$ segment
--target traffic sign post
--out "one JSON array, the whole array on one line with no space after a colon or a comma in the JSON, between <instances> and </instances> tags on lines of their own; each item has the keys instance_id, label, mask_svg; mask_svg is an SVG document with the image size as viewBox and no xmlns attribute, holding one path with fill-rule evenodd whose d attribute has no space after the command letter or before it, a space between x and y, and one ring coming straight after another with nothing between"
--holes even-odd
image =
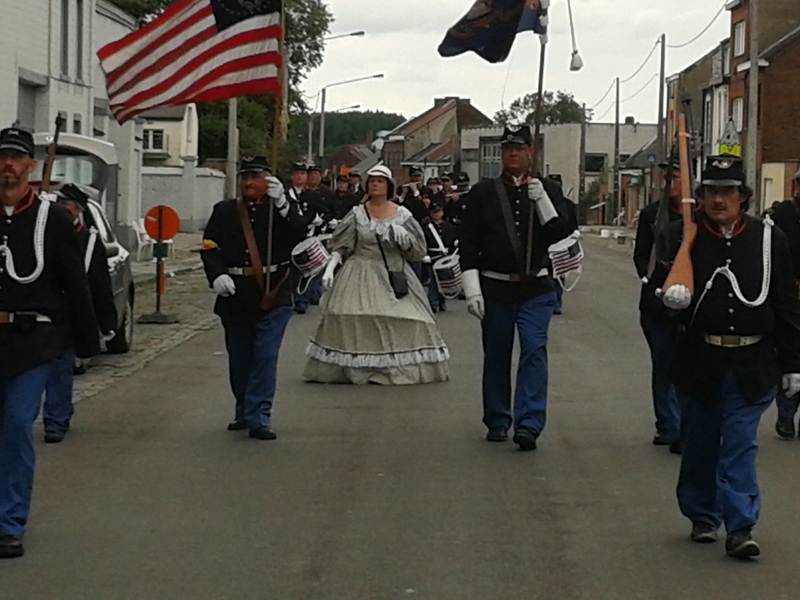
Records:
<instances>
[{"instance_id":1,"label":"traffic sign post","mask_svg":"<svg viewBox=\"0 0 800 600\"><path fill-rule=\"evenodd\" d=\"M145 216L144 223L147 234L156 241L153 250L153 256L156 261L156 309L154 313L141 315L136 323L145 324L171 324L180 322L176 316L161 313L161 298L165 290L165 276L164 261L167 257L168 245L164 242L171 239L178 233L180 225L180 219L178 215L171 207L159 205L150 209Z\"/></svg>"}]
</instances>

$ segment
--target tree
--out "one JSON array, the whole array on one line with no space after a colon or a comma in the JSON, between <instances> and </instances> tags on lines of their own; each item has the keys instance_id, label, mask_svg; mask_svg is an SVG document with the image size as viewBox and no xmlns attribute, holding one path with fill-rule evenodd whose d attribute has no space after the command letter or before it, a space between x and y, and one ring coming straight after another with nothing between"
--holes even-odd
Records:
<instances>
[{"instance_id":1,"label":"tree","mask_svg":"<svg viewBox=\"0 0 800 600\"><path fill-rule=\"evenodd\" d=\"M542 125L552 125L568 123L580 123L583 111L582 106L576 101L571 93L559 90L559 92L545 91L543 95L544 99L542 110ZM495 120L499 125L518 124L526 124L533 125L535 122L538 93L531 93L513 101L508 109L499 111L495 114ZM590 109L586 109L586 120L591 121L593 111Z\"/></svg>"}]
</instances>

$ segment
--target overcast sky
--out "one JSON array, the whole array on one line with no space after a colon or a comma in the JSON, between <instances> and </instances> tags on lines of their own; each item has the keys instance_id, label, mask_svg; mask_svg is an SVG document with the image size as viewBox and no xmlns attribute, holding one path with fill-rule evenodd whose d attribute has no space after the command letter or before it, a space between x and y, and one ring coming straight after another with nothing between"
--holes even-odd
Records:
<instances>
[{"instance_id":1,"label":"overcast sky","mask_svg":"<svg viewBox=\"0 0 800 600\"><path fill-rule=\"evenodd\" d=\"M328 89L327 111L359 104L362 110L381 110L411 117L431 107L434 97L454 95L472 99L473 104L489 116L524 93L536 91L540 42L533 33L520 34L507 61L493 66L472 53L444 60L436 51L447 29L465 14L474 0L326 0L335 18L332 35L364 29L366 36L329 41L323 66L311 73L304 86L305 93L312 96L331 83L384 72L386 78L344 85ZM568 90L589 107L599 101L615 77L627 78L637 70L662 32L667 34L667 44L682 44L700 34L725 2L719 0L573 0L577 42L586 67L576 74L569 71L571 50L566 0L552 0L545 86L547 90ZM667 50L667 75L679 71L703 56L729 35L730 12L724 11L707 33L686 48ZM631 115L641 122L654 122L657 114L658 86L654 78L640 94L622 104L621 116ZM636 93L659 71L658 50L638 76L621 87L622 100ZM613 92L595 110L596 121L613 103ZM613 107L601 121L614 121Z\"/></svg>"}]
</instances>

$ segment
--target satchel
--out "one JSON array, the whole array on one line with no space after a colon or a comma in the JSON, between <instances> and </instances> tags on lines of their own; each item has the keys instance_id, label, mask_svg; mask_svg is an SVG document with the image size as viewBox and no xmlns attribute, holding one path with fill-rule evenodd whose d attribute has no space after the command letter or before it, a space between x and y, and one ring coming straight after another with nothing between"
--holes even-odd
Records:
<instances>
[{"instance_id":1,"label":"satchel","mask_svg":"<svg viewBox=\"0 0 800 600\"><path fill-rule=\"evenodd\" d=\"M376 233L375 235L385 267L388 273L389 281L396 298L400 299L409 294L408 279L404 271L392 271L389 267L387 259L378 234ZM368 208L364 205L364 209L369 219L371 219Z\"/></svg>"}]
</instances>

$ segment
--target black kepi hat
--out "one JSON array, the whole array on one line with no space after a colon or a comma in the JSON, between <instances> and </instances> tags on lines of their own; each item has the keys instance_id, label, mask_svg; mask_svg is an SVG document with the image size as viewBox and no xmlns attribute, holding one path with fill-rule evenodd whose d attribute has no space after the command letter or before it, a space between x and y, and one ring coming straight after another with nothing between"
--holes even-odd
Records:
<instances>
[{"instance_id":1,"label":"black kepi hat","mask_svg":"<svg viewBox=\"0 0 800 600\"><path fill-rule=\"evenodd\" d=\"M321 168L316 165L312 164L307 166L307 172L309 173L313 172L317 172L321 173Z\"/></svg>"},{"instance_id":2,"label":"black kepi hat","mask_svg":"<svg viewBox=\"0 0 800 600\"><path fill-rule=\"evenodd\" d=\"M35 153L35 146L32 134L30 132L14 127L0 130L0 150L14 150L26 154L32 158Z\"/></svg>"},{"instance_id":3,"label":"black kepi hat","mask_svg":"<svg viewBox=\"0 0 800 600\"><path fill-rule=\"evenodd\" d=\"M412 176L418 174L423 174L423 169L417 165L413 165L409 167L409 175Z\"/></svg>"},{"instance_id":4,"label":"black kepi hat","mask_svg":"<svg viewBox=\"0 0 800 600\"><path fill-rule=\"evenodd\" d=\"M504 129L501 141L501 145L516 144L520 145L533 146L533 137L529 125L522 125L518 127L507 126Z\"/></svg>"},{"instance_id":5,"label":"black kepi hat","mask_svg":"<svg viewBox=\"0 0 800 600\"><path fill-rule=\"evenodd\" d=\"M291 170L293 173L302 171L303 172L307 172L308 168L306 164L302 162L296 162L292 164Z\"/></svg>"},{"instance_id":6,"label":"black kepi hat","mask_svg":"<svg viewBox=\"0 0 800 600\"><path fill-rule=\"evenodd\" d=\"M67 183L54 193L59 200L65 200L74 202L85 209L87 207L89 196L75 184Z\"/></svg>"},{"instance_id":7,"label":"black kepi hat","mask_svg":"<svg viewBox=\"0 0 800 600\"><path fill-rule=\"evenodd\" d=\"M263 156L254 156L242 158L238 173L240 175L246 173L257 173L262 172L271 173L271 169L268 160Z\"/></svg>"},{"instance_id":8,"label":"black kepi hat","mask_svg":"<svg viewBox=\"0 0 800 600\"><path fill-rule=\"evenodd\" d=\"M702 172L701 177L701 185L724 187L737 187L743 185L746 179L743 161L738 157L730 155L720 155L707 157L705 168Z\"/></svg>"}]
</instances>

